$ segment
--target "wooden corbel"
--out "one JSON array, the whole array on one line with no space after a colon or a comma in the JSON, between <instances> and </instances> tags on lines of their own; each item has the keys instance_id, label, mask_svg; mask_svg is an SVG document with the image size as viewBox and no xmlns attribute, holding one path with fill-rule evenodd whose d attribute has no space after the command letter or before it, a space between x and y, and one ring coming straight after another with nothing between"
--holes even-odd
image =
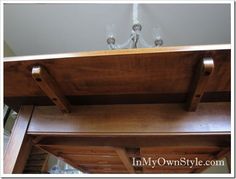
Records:
<instances>
[{"instance_id":1,"label":"wooden corbel","mask_svg":"<svg viewBox=\"0 0 236 179\"><path fill-rule=\"evenodd\" d=\"M61 91L58 86L56 82L53 78L47 71L44 67L40 66L34 66L32 69L32 76L35 81L42 90L51 100L62 112L66 113L70 112L70 104Z\"/></svg>"},{"instance_id":2,"label":"wooden corbel","mask_svg":"<svg viewBox=\"0 0 236 179\"><path fill-rule=\"evenodd\" d=\"M210 77L213 71L214 67L214 62L212 58L203 58L200 62L196 70L194 78L192 82L191 87L188 98L187 99L187 111L196 111L198 105L203 95Z\"/></svg>"}]
</instances>

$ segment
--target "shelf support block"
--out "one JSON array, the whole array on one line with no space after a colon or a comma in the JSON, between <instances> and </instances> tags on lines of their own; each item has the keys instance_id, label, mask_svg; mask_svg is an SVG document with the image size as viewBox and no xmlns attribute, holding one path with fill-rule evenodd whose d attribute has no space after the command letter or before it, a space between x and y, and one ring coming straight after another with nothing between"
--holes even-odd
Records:
<instances>
[{"instance_id":1,"label":"shelf support block","mask_svg":"<svg viewBox=\"0 0 236 179\"><path fill-rule=\"evenodd\" d=\"M189 95L187 99L187 111L196 111L198 105L203 95L210 77L213 71L214 67L214 62L212 58L203 58L198 65L196 71L191 87Z\"/></svg>"},{"instance_id":2,"label":"shelf support block","mask_svg":"<svg viewBox=\"0 0 236 179\"><path fill-rule=\"evenodd\" d=\"M33 77L35 81L42 90L52 101L61 111L65 113L69 113L70 111L70 104L61 91L56 82L53 78L47 71L44 67L40 66L34 66L32 69L32 77Z\"/></svg>"},{"instance_id":3,"label":"shelf support block","mask_svg":"<svg viewBox=\"0 0 236 179\"><path fill-rule=\"evenodd\" d=\"M130 174L131 173L135 173L134 167L132 165L127 154L126 150L124 148L116 147L115 150L120 159Z\"/></svg>"}]
</instances>

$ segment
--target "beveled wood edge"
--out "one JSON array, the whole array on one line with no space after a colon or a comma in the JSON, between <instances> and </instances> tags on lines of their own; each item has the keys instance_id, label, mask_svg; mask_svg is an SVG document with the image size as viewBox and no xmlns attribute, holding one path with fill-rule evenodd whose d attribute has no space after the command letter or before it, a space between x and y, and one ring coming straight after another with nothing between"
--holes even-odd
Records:
<instances>
[{"instance_id":1,"label":"beveled wood edge","mask_svg":"<svg viewBox=\"0 0 236 179\"><path fill-rule=\"evenodd\" d=\"M192 51L196 51L217 50L230 50L231 48L231 44L215 44L211 45L203 45L183 46L173 46L169 47L149 48L128 49L108 50L93 51L79 52L65 53L37 55L22 56L12 57L4 57L3 62L23 61L34 60L40 60L59 59L72 58L93 57L109 56L124 55L145 54L160 53L181 52Z\"/></svg>"},{"instance_id":2,"label":"beveled wood edge","mask_svg":"<svg viewBox=\"0 0 236 179\"><path fill-rule=\"evenodd\" d=\"M90 137L95 136L100 137L106 137L127 136L127 135L131 137L134 136L174 136L178 135L179 136L198 135L200 136L205 135L212 135L231 135L231 131L227 131L223 132L222 131L218 132L219 131L205 132L163 132L141 132L143 133L137 132L37 132L27 131L27 135L38 136L38 135L47 137L48 136L52 137L57 136L77 137Z\"/></svg>"}]
</instances>

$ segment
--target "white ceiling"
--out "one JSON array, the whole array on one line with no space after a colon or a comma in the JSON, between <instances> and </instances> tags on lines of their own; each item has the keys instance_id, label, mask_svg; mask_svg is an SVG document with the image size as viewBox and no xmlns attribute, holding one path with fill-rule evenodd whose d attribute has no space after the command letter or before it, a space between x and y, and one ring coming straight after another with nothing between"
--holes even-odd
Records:
<instances>
[{"instance_id":1,"label":"white ceiling","mask_svg":"<svg viewBox=\"0 0 236 179\"><path fill-rule=\"evenodd\" d=\"M5 4L4 9L4 39L17 56L26 55L30 55L81 51L100 50L107 49L106 42L106 26L112 24L116 25L117 42L124 42L130 34L132 23L132 4ZM165 46L190 45L217 44L230 43L230 4L194 4L190 5L172 4L141 4L139 7L139 20L143 27L142 31L145 38L150 44L152 41L152 28L157 26L161 27Z\"/></svg>"}]
</instances>

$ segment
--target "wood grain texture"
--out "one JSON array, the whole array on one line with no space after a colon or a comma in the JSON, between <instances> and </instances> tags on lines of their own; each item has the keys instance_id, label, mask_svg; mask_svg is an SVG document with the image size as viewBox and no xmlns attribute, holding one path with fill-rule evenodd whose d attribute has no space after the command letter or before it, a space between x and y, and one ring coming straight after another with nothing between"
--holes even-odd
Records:
<instances>
[{"instance_id":1,"label":"wood grain texture","mask_svg":"<svg viewBox=\"0 0 236 179\"><path fill-rule=\"evenodd\" d=\"M175 147L171 146L163 148L159 147L152 146L154 147L145 147L140 150L141 155L146 155L155 153L162 154L171 154L171 153L183 155L184 154L204 154L213 153L215 154L219 152L222 148L218 146L177 146Z\"/></svg>"},{"instance_id":2,"label":"wood grain texture","mask_svg":"<svg viewBox=\"0 0 236 179\"><path fill-rule=\"evenodd\" d=\"M69 114L58 113L57 107L41 106L35 108L27 134L36 137L37 146L50 153L54 154L73 166L89 173L127 173L127 169L115 150L110 149L114 147L129 148L133 151L139 150L139 152L127 153L128 157L137 155L142 156L154 155L159 152L174 159L184 154L190 157L198 156L205 160L209 156L217 154L230 145L230 103L201 103L196 113L186 113L182 108L182 104L162 104L116 105L72 106ZM100 96L100 102L105 103L108 97L118 95L117 99L120 100L120 95L152 95L161 97L154 102L171 102L165 96L181 94L177 101L185 102L199 59L210 57L214 59L215 65L214 73L205 90L207 94L216 94L216 101L220 99L220 94L225 93L230 94L230 45L213 45L211 46L165 47L154 49L137 49L63 54L8 58L4 60L4 97L12 100L12 104L21 105L25 100L30 98L29 104L36 104L38 98L46 96L35 83L31 76L31 68L36 65L44 65L55 79L63 94L72 98L77 97ZM155 170L151 170L147 168L134 168L135 172L162 173L186 173L193 172L193 170L179 168L171 169L166 167ZM89 102L93 105L97 101L93 99ZM147 101L148 97L144 96L143 101Z\"/></svg>"},{"instance_id":3,"label":"wood grain texture","mask_svg":"<svg viewBox=\"0 0 236 179\"><path fill-rule=\"evenodd\" d=\"M164 93L168 94L179 93L187 94L192 80L197 63L201 59L207 57L213 58L215 63L215 69L214 74L206 89L206 92L230 92L230 45L213 45L211 46L197 46L175 47L171 48L165 47L150 49L140 49L122 50L80 53L53 55L49 55L22 57L8 58L4 60L4 97L17 97L21 96L30 97L44 96L44 94L31 78L31 68L35 65L43 65L55 79L58 83L59 87L66 96L108 95L129 94L160 94Z\"/></svg>"},{"instance_id":4,"label":"wood grain texture","mask_svg":"<svg viewBox=\"0 0 236 179\"><path fill-rule=\"evenodd\" d=\"M164 168L153 168L155 169L149 168L145 168L143 169L143 173L150 174L181 174L192 173L192 169L186 168L179 168L177 169L173 167L168 169Z\"/></svg>"},{"instance_id":5,"label":"wood grain texture","mask_svg":"<svg viewBox=\"0 0 236 179\"><path fill-rule=\"evenodd\" d=\"M39 145L34 145L36 146L42 150L43 151L49 153L47 154L55 155L57 157L59 157L59 159L72 166L76 168L85 173L87 172L82 168L81 167L76 165L71 161L66 159L67 158L62 158L57 154L54 153L53 151L45 149L45 148Z\"/></svg>"},{"instance_id":6,"label":"wood grain texture","mask_svg":"<svg viewBox=\"0 0 236 179\"><path fill-rule=\"evenodd\" d=\"M192 159L196 157L205 161L215 156L219 153L230 147L230 103L201 103L198 110L194 113L189 113L183 110L180 104L153 104L131 105L114 105L72 106L71 113L59 115L55 107L43 106L36 106L32 117L30 126L27 133L33 136L44 136L36 145L59 157L76 168L80 168L89 173L128 173L127 166L127 161L134 157L150 157L163 156L169 159L177 159L182 156ZM198 172L202 168L196 167L190 169L187 167L173 167L165 166L152 169L145 167L134 167L134 173L187 173ZM125 163L114 149L118 147L127 150Z\"/></svg>"},{"instance_id":7,"label":"wood grain texture","mask_svg":"<svg viewBox=\"0 0 236 179\"><path fill-rule=\"evenodd\" d=\"M182 106L178 104L154 104L132 105L103 105L81 106L73 106L71 109L71 113L61 115L55 107L50 107L36 106L27 132L28 134L43 135L60 135L60 133L68 133L68 135L81 136L92 135L94 136L102 134L107 136L111 135L138 135L165 134L186 133L191 132L189 133L230 132L230 103L201 103L198 110L194 113L188 113L182 109Z\"/></svg>"},{"instance_id":8,"label":"wood grain texture","mask_svg":"<svg viewBox=\"0 0 236 179\"><path fill-rule=\"evenodd\" d=\"M70 105L68 101L63 94L58 86L57 82L54 79L47 71L43 66L34 66L32 69L32 76L35 81L42 90L62 112L70 112Z\"/></svg>"},{"instance_id":9,"label":"wood grain texture","mask_svg":"<svg viewBox=\"0 0 236 179\"><path fill-rule=\"evenodd\" d=\"M100 146L81 146L77 143L74 142L61 144L61 140L54 140L54 142L49 145L42 144L38 144L42 148L47 151L55 155L61 159L69 163L76 168L82 168L85 173L131 173L129 172L136 173L190 173L203 171L207 167L195 166L191 168L188 166L168 166L167 164L162 166L155 166L155 168L151 168L150 166L139 166L136 164L136 160L140 160L142 158L148 159L150 157L155 160L159 157L165 158L167 160L179 160L184 157L186 161L187 160L195 160L196 158L205 162L208 160L217 159L219 155L221 157L228 151L228 147L223 147L216 144L211 146L209 145L200 145L195 143L195 146L189 145L186 143L181 146L170 145L162 146L163 145L156 146L153 143L152 147L140 147L140 154L136 155L132 154L132 157L128 156L123 147L121 150L117 151L117 147L103 146L101 143ZM113 150L116 154L109 155L105 153L108 151ZM86 147L89 153L83 155L83 151L86 151ZM135 152L135 150L129 150L129 155L131 152ZM68 137L67 141L70 141L72 137ZM196 142L195 139L192 138L192 142ZM155 139L160 143L163 142L157 139ZM100 153L93 152L98 150ZM202 141L202 138L196 140ZM172 136L173 140L176 136ZM91 138L86 139L89 141ZM134 169L129 169L131 167ZM92 153L89 152L93 151ZM126 163L131 162L128 164Z\"/></svg>"},{"instance_id":10,"label":"wood grain texture","mask_svg":"<svg viewBox=\"0 0 236 179\"><path fill-rule=\"evenodd\" d=\"M127 154L126 150L124 148L116 147L115 150L120 159L123 163L129 173L135 173L134 167L132 165Z\"/></svg>"},{"instance_id":11,"label":"wood grain texture","mask_svg":"<svg viewBox=\"0 0 236 179\"><path fill-rule=\"evenodd\" d=\"M100 147L92 146L78 146L74 147L69 145L67 146L59 146L55 145L51 146L37 145L41 148L46 151L58 157L62 160L68 163L72 166L79 169L85 173L97 173L104 172L102 173L109 172L107 173L113 172L111 173L118 172L123 172L127 173L127 171L125 167L120 159L116 153L113 147L105 146L98 146ZM107 155L106 152L111 152L114 154L110 155ZM83 154L84 150L86 154Z\"/></svg>"},{"instance_id":12,"label":"wood grain texture","mask_svg":"<svg viewBox=\"0 0 236 179\"><path fill-rule=\"evenodd\" d=\"M214 68L214 60L211 58L205 58L201 60L199 60L199 64L196 70L195 71L194 78L192 82L191 88L189 94L189 96L187 100L187 110L190 111L196 111L197 107L200 102L203 95L207 86L209 80L212 75Z\"/></svg>"},{"instance_id":13,"label":"wood grain texture","mask_svg":"<svg viewBox=\"0 0 236 179\"><path fill-rule=\"evenodd\" d=\"M117 156L116 152L114 151L113 147L105 146L101 147L103 146L95 147L97 146L91 146L69 145L52 145L50 146L45 146L44 148L48 150L53 150L55 155L60 155L60 151L64 151L63 152L65 155L76 154L76 156L98 156L96 155L103 156Z\"/></svg>"},{"instance_id":14,"label":"wood grain texture","mask_svg":"<svg viewBox=\"0 0 236 179\"><path fill-rule=\"evenodd\" d=\"M33 106L22 106L20 111L18 115L11 134L7 147L5 151L6 151L4 155L4 172L5 174L18 173L22 173L27 160L31 150L32 142L31 144L31 139L30 137L26 135L27 130L31 117L33 110Z\"/></svg>"},{"instance_id":15,"label":"wood grain texture","mask_svg":"<svg viewBox=\"0 0 236 179\"><path fill-rule=\"evenodd\" d=\"M166 160L179 160L179 162L181 158L187 160L187 159L192 160L196 160L200 161L201 160L203 162L220 159L219 155L220 156L222 157L225 153L229 151L229 147L209 146L190 146L172 147L168 146L170 147L149 147L141 148L141 156L146 158L151 157L152 157L152 159L164 158ZM162 166L158 166L154 168L149 167L145 167L144 170L146 172L158 173L164 170L169 173L174 173L178 173L176 170L186 173L200 173L210 166L199 166L201 165L196 166L196 165L191 168L188 166L169 166L166 162L166 164ZM189 171L181 171L184 169L189 169ZM164 163L164 160L162 160L162 163Z\"/></svg>"},{"instance_id":16,"label":"wood grain texture","mask_svg":"<svg viewBox=\"0 0 236 179\"><path fill-rule=\"evenodd\" d=\"M122 164L122 163L119 158L118 156L101 156L99 155L91 157L84 155L86 156L81 155L81 156L76 155L76 153L74 154L69 154L59 153L60 157L69 159L69 160L77 162L81 165L86 165L88 163L93 163L98 165L105 164Z\"/></svg>"},{"instance_id":17,"label":"wood grain texture","mask_svg":"<svg viewBox=\"0 0 236 179\"><path fill-rule=\"evenodd\" d=\"M40 174L44 173L48 173L49 169L48 167L49 161L48 163L49 158L49 154L46 152L35 146L32 146L32 147L29 158L28 159L23 172L24 174L27 173L27 174L36 173Z\"/></svg>"}]
</instances>

